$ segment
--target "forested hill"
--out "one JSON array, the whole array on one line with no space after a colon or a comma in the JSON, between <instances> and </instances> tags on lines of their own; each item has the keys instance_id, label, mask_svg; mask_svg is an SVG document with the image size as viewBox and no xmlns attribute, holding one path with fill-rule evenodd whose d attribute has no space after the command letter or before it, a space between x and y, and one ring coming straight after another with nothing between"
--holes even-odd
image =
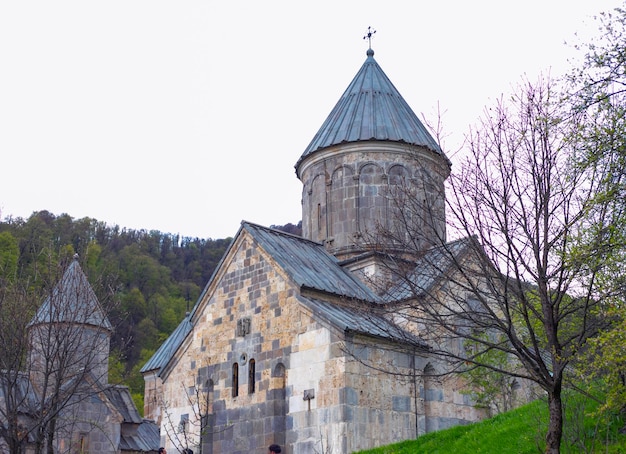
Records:
<instances>
[{"instance_id":1,"label":"forested hill","mask_svg":"<svg viewBox=\"0 0 626 454\"><path fill-rule=\"evenodd\" d=\"M193 238L154 230L133 230L107 224L91 218L74 219L68 214L55 215L47 211L32 213L28 219L8 218L0 223L0 285L5 286L17 275L17 280L39 290L41 296L45 295L46 287L52 285L56 271L77 253L83 269L101 300L115 300L108 315L115 330L112 340L112 350L120 352L122 360L118 372L136 393L144 388L138 371L145 361L174 329L193 306L212 274L232 239ZM301 224L272 227L300 235ZM98 286L95 282L107 284Z\"/></svg>"}]
</instances>

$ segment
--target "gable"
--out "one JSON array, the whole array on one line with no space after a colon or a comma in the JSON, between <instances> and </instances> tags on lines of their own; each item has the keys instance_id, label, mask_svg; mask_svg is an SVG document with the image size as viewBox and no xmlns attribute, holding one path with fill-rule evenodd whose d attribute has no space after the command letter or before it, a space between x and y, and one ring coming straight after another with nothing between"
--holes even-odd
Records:
<instances>
[{"instance_id":1,"label":"gable","mask_svg":"<svg viewBox=\"0 0 626 454\"><path fill-rule=\"evenodd\" d=\"M231 313L223 313L209 309L212 304L235 305L254 300L263 285L261 275L267 272L261 269L267 265L282 279L282 283L274 282L274 286L290 287L292 292L299 292L303 290L312 290L337 297L372 302L377 300L376 295L365 285L347 270L340 266L338 260L324 249L323 245L297 236L244 221L191 312L150 359L141 369L142 373L158 369L162 378L173 365L176 357L182 355L189 341L189 336L197 324L220 324L224 322L224 315L230 319L235 316ZM250 289L247 295L243 292L236 296L242 300L237 303L233 291L238 288L246 281Z\"/></svg>"},{"instance_id":2,"label":"gable","mask_svg":"<svg viewBox=\"0 0 626 454\"><path fill-rule=\"evenodd\" d=\"M322 244L276 230L266 228L250 223L244 223L245 228L267 253L272 257L300 288L313 289L339 296L367 301L376 301L377 297L369 288L347 270L340 266L338 260L332 255L327 252Z\"/></svg>"}]
</instances>

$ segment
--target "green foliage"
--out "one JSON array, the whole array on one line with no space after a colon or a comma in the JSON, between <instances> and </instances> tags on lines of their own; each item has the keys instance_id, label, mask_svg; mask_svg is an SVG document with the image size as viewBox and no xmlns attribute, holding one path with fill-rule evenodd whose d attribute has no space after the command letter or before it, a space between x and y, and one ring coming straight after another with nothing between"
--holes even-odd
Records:
<instances>
[{"instance_id":1,"label":"green foliage","mask_svg":"<svg viewBox=\"0 0 626 454\"><path fill-rule=\"evenodd\" d=\"M143 417L144 409L144 396L143 392L134 392L130 395L133 401L141 416Z\"/></svg>"},{"instance_id":2,"label":"green foliage","mask_svg":"<svg viewBox=\"0 0 626 454\"><path fill-rule=\"evenodd\" d=\"M547 424L548 414L545 402L535 402L475 424L454 427L446 430L425 434L416 439L360 452L362 454L491 454L535 454L541 452L545 446L543 439ZM626 452L626 435L620 435L617 431L623 421L614 418L607 424L601 424L586 411L576 411L582 404L594 407L594 401L571 395L568 399L565 428L565 438L562 443L561 453L588 453L592 452L621 453Z\"/></svg>"},{"instance_id":3,"label":"green foliage","mask_svg":"<svg viewBox=\"0 0 626 454\"><path fill-rule=\"evenodd\" d=\"M5 279L13 280L16 277L18 260L19 258L19 250L17 241L13 235L9 232L0 232L0 276L4 276Z\"/></svg>"},{"instance_id":4,"label":"green foliage","mask_svg":"<svg viewBox=\"0 0 626 454\"><path fill-rule=\"evenodd\" d=\"M28 219L9 218L0 223L0 278L6 280L8 276L16 276L34 292L44 290L50 285L54 284L59 265L71 259L75 253L79 255L83 268L89 277L95 292L101 300L108 298L112 289L119 304L113 304L108 317L114 327L111 349L120 355L111 360L110 382L128 383L134 395L139 396L143 391L143 379L138 371L149 357L144 357L144 352L153 353L184 317L186 311L192 308L229 244L231 239L204 239L185 237L153 231L121 229L117 226L109 226L92 218L74 219L67 214L55 215L47 211L34 212Z\"/></svg>"},{"instance_id":5,"label":"green foliage","mask_svg":"<svg viewBox=\"0 0 626 454\"><path fill-rule=\"evenodd\" d=\"M505 412L513 408L517 381L511 374L518 364L507 352L494 348L484 349L484 342L465 340L465 347L469 360L484 366L469 366L467 371L463 374L467 381L467 389L465 393L471 395L477 405L498 413ZM475 333L476 339L487 338L487 334ZM505 373L501 371L511 371L511 373ZM497 339L492 344L497 345ZM504 342L503 337L499 342Z\"/></svg>"},{"instance_id":6,"label":"green foliage","mask_svg":"<svg viewBox=\"0 0 626 454\"><path fill-rule=\"evenodd\" d=\"M109 383L118 384L124 382L125 376L124 365L121 359L119 351L111 351L109 358L109 370L108 379Z\"/></svg>"},{"instance_id":7,"label":"green foliage","mask_svg":"<svg viewBox=\"0 0 626 454\"><path fill-rule=\"evenodd\" d=\"M579 166L594 172L598 176L599 188L597 196L587 208L591 222L584 233L574 240L569 259L572 264L588 270L590 279L597 283L597 291L591 296L603 304L596 315L599 334L588 342L583 359L577 363L580 377L586 380L589 386L599 387L607 399L598 409L603 414L626 410L626 312L626 206L626 103L626 12L623 7L599 14L599 36L580 47L585 53L583 64L571 72L569 79L572 94L570 98L575 114L585 116L577 138L580 145L576 159Z\"/></svg>"},{"instance_id":8,"label":"green foliage","mask_svg":"<svg viewBox=\"0 0 626 454\"><path fill-rule=\"evenodd\" d=\"M623 307L615 306L608 309L606 316L613 322L610 327L600 332L598 336L590 340L584 357L578 366L580 376L596 393L598 389L603 396L603 403L598 409L597 414L610 414L614 412L624 412L626 408L626 321Z\"/></svg>"}]
</instances>

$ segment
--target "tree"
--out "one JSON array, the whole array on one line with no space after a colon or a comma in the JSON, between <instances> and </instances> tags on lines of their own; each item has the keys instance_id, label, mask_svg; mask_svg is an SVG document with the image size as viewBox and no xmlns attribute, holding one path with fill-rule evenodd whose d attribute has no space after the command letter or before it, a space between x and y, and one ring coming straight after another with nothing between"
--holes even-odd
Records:
<instances>
[{"instance_id":1,"label":"tree","mask_svg":"<svg viewBox=\"0 0 626 454\"><path fill-rule=\"evenodd\" d=\"M2 391L0 435L11 453L21 453L25 443L29 443L36 453L55 453L60 443L70 446L77 441L75 436L80 431L89 432L98 422L85 420L79 417L82 403L103 392L108 385L109 340L112 328L99 301L75 258L69 265L61 268L62 273L56 285L47 285L44 299L39 292L28 293L29 286L3 285L0 294L0 300L3 304L0 319L0 340L4 349L0 378L3 386ZM46 275L56 275L52 271Z\"/></svg>"},{"instance_id":2,"label":"tree","mask_svg":"<svg viewBox=\"0 0 626 454\"><path fill-rule=\"evenodd\" d=\"M581 376L594 381L594 387L602 384L607 398L602 409L608 412L626 410L626 341L623 337L623 331L626 321L624 302L626 291L626 191L626 10L617 7L614 11L600 14L599 19L601 35L580 48L585 51L583 64L569 74L570 101L576 115L584 114L586 121L580 131L582 145L577 158L580 166L598 175L601 185L591 211L595 216L604 221L596 223L603 229L583 239L578 248L594 251L602 246L608 249L607 253L592 256L591 264L602 269L598 277L598 287L605 302L604 313L611 322L611 326L590 342L586 357L582 364ZM595 244L596 237L601 235L604 243L600 245Z\"/></svg>"},{"instance_id":3,"label":"tree","mask_svg":"<svg viewBox=\"0 0 626 454\"><path fill-rule=\"evenodd\" d=\"M177 420L171 409L169 402L163 401L159 402L163 414L165 434L173 445L182 452L186 449L192 447L202 453L204 445L212 446L212 438L215 433L212 420L213 392L213 382L199 375L194 383L180 383L180 398L187 402L193 414L181 414Z\"/></svg>"},{"instance_id":4,"label":"tree","mask_svg":"<svg viewBox=\"0 0 626 454\"><path fill-rule=\"evenodd\" d=\"M11 453L20 453L28 438L28 433L23 416L28 408L31 389L28 377L27 359L28 339L24 328L36 310L37 304L35 296L24 288L19 288L17 283L13 279L0 279L0 349L1 353L0 358L0 438Z\"/></svg>"},{"instance_id":5,"label":"tree","mask_svg":"<svg viewBox=\"0 0 626 454\"><path fill-rule=\"evenodd\" d=\"M602 271L602 258L611 252L603 233L607 220L596 215L601 181L595 172L576 165L575 158L582 118L568 112L554 80L544 76L535 83L524 80L509 99L502 99L486 110L478 126L469 133L466 155L459 171L451 173L447 210L448 227L460 238L449 243L443 231L434 237L441 217L441 194L431 193L426 175L421 187L408 184L391 189L389 197L396 218L378 231L380 253L387 249L404 250L409 261L391 261L390 271L398 283L387 292L389 315L410 331L416 332L431 345L430 353L446 360L451 373L466 373L478 367L519 380L527 380L539 386L548 396L549 424L546 436L546 453L558 453L563 435L563 414L562 393L569 380L569 367L589 339L602 327L595 313L602 305L597 278ZM507 355L510 361L493 360L497 352ZM583 240L596 248L579 248ZM425 239L432 239L429 247L424 249Z\"/></svg>"}]
</instances>

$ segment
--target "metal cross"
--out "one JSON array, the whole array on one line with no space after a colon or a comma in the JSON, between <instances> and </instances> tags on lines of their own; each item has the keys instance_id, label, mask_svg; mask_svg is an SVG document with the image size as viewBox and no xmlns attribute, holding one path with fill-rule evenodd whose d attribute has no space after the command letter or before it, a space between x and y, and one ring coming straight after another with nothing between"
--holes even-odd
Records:
<instances>
[{"instance_id":1,"label":"metal cross","mask_svg":"<svg viewBox=\"0 0 626 454\"><path fill-rule=\"evenodd\" d=\"M371 48L371 41L373 37L373 33L374 35L376 32L376 30L374 30L370 27L372 26L368 26L368 30L366 35L362 38L368 40L369 48L370 50Z\"/></svg>"}]
</instances>

